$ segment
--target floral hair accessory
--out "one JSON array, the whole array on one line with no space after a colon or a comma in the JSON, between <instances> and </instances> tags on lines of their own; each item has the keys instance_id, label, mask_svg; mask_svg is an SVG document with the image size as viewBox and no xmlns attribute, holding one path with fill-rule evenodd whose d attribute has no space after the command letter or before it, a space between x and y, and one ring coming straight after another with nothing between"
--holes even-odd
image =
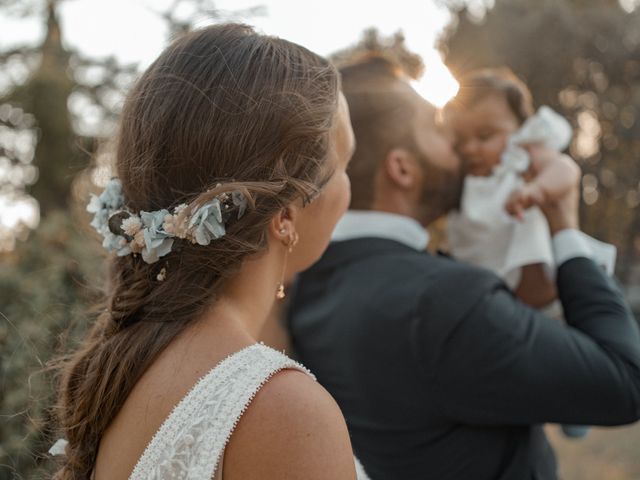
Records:
<instances>
[{"instance_id":1,"label":"floral hair accessory","mask_svg":"<svg viewBox=\"0 0 640 480\"><path fill-rule=\"evenodd\" d=\"M244 215L247 207L247 199L243 193L238 190L228 193L223 193L196 208L194 212L189 204L181 204L171 210L163 209L151 212L142 211L138 213L133 212L124 206L124 197L122 193L122 185L119 179L113 178L108 183L105 189L99 196L92 195L86 210L94 215L91 225L103 238L103 247L110 251L115 251L118 256L125 256L131 254L140 254L145 262L151 264L156 262L171 251L176 238L187 240L200 245L209 245L211 241L222 237L226 234L225 225L236 210L238 219Z\"/></svg>"}]
</instances>

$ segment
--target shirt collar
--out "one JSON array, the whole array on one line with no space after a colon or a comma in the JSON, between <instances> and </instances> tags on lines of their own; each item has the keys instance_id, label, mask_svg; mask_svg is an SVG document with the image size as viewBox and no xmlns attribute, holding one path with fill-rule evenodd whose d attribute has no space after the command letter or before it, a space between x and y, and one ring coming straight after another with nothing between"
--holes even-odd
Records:
<instances>
[{"instance_id":1,"label":"shirt collar","mask_svg":"<svg viewBox=\"0 0 640 480\"><path fill-rule=\"evenodd\" d=\"M420 251L425 250L429 242L429 232L415 220L407 216L377 211L348 210L338 223L332 235L332 241L340 241L370 237L382 238L396 241Z\"/></svg>"}]
</instances>

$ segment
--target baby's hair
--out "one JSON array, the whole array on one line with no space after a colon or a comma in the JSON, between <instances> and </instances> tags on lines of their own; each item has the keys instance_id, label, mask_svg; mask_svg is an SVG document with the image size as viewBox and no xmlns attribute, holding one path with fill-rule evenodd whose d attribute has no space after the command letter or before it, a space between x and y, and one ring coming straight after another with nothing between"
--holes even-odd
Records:
<instances>
[{"instance_id":1,"label":"baby's hair","mask_svg":"<svg viewBox=\"0 0 640 480\"><path fill-rule=\"evenodd\" d=\"M451 103L454 108L465 110L470 108L490 96L502 96L506 101L510 109L521 125L535 112L531 93L527 86L510 69L506 68L490 68L475 70L463 75L459 80L460 88L458 93Z\"/></svg>"}]
</instances>

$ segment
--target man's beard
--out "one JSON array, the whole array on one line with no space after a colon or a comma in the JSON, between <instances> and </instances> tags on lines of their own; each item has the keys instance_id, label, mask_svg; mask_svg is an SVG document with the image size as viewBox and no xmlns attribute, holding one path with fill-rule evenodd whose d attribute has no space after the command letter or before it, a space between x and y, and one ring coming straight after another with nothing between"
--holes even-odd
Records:
<instances>
[{"instance_id":1,"label":"man's beard","mask_svg":"<svg viewBox=\"0 0 640 480\"><path fill-rule=\"evenodd\" d=\"M421 216L424 220L422 225L427 225L438 218L454 209L458 209L460 204L463 182L464 178L460 170L452 170L443 168L435 165L425 158L423 163L425 178L420 202L421 206Z\"/></svg>"}]
</instances>

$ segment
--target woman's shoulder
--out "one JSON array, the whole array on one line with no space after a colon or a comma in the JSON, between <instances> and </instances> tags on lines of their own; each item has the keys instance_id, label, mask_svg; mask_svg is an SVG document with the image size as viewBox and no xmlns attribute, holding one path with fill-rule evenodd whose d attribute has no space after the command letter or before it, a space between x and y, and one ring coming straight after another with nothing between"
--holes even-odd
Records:
<instances>
[{"instance_id":1,"label":"woman's shoulder","mask_svg":"<svg viewBox=\"0 0 640 480\"><path fill-rule=\"evenodd\" d=\"M225 452L225 473L234 478L291 478L318 479L322 478L355 479L353 457L346 425L340 409L329 393L310 376L302 371L288 368L275 373L260 389L239 422ZM250 457L252 462L245 462Z\"/></svg>"},{"instance_id":2,"label":"woman's shoulder","mask_svg":"<svg viewBox=\"0 0 640 480\"><path fill-rule=\"evenodd\" d=\"M274 374L260 389L252 403L252 407L257 410L264 410L276 415L285 411L289 414L298 413L298 414L309 413L320 410L337 408L336 403L326 390L308 374L300 370L290 368L286 368Z\"/></svg>"}]
</instances>

